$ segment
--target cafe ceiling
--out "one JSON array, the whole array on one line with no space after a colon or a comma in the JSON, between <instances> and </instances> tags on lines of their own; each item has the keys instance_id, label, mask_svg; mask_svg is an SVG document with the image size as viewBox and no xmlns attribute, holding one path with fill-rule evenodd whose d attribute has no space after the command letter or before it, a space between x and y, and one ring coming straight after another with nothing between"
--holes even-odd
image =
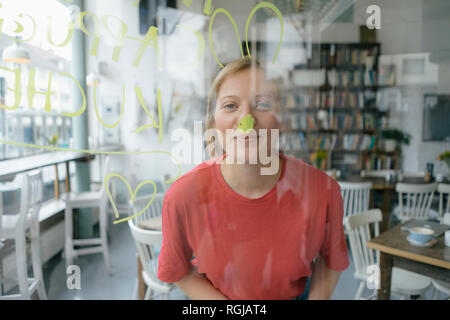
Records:
<instances>
[{"instance_id":1,"label":"cafe ceiling","mask_svg":"<svg viewBox=\"0 0 450 320\"><path fill-rule=\"evenodd\" d=\"M301 14L311 14L315 21L323 21L337 18L347 10L353 6L355 0L256 0L260 3L264 1L272 3L279 9L283 16ZM266 8L268 13L270 13L270 9Z\"/></svg>"}]
</instances>

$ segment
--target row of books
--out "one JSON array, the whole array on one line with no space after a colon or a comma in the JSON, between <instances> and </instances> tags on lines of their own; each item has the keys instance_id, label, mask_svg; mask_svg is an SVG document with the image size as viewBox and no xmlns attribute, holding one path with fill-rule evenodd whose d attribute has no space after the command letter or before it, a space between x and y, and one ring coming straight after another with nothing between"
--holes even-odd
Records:
<instances>
[{"instance_id":1,"label":"row of books","mask_svg":"<svg viewBox=\"0 0 450 320\"><path fill-rule=\"evenodd\" d=\"M314 114L303 113L293 114L289 117L291 122L291 129L310 130L324 129L327 130L344 130L348 129L353 130L375 130L377 127L378 118L373 114L369 113L360 114L362 113L336 113L331 116L327 114L324 118L320 119Z\"/></svg>"},{"instance_id":2,"label":"row of books","mask_svg":"<svg viewBox=\"0 0 450 320\"><path fill-rule=\"evenodd\" d=\"M330 83L331 85L350 86L358 86L362 84L363 82L363 73L359 71L342 71L338 72L333 72L335 76L336 77L330 78L329 77Z\"/></svg>"},{"instance_id":3,"label":"row of books","mask_svg":"<svg viewBox=\"0 0 450 320\"><path fill-rule=\"evenodd\" d=\"M376 140L375 136L364 134L334 134L323 133L306 135L302 132L292 133L284 135L282 143L288 150L337 150L335 151L343 150L350 151L373 150Z\"/></svg>"},{"instance_id":4,"label":"row of books","mask_svg":"<svg viewBox=\"0 0 450 320\"><path fill-rule=\"evenodd\" d=\"M390 156L386 155L375 155L373 154L368 156L364 157L363 162L364 160L364 166L365 170L373 170L390 169L395 170L397 165L397 158L395 157Z\"/></svg>"},{"instance_id":5,"label":"row of books","mask_svg":"<svg viewBox=\"0 0 450 320\"><path fill-rule=\"evenodd\" d=\"M362 69L360 70L344 70L346 71L338 70L331 70L327 71L329 82L331 86L373 86L377 85L377 74L376 70L372 69Z\"/></svg>"},{"instance_id":6,"label":"row of books","mask_svg":"<svg viewBox=\"0 0 450 320\"><path fill-rule=\"evenodd\" d=\"M308 62L308 66L313 67L324 66L347 65L368 65L371 69L378 54L378 47L376 46L369 48L359 48L352 46L334 44L326 45L321 46L317 45L313 46L311 50L311 57Z\"/></svg>"},{"instance_id":7,"label":"row of books","mask_svg":"<svg viewBox=\"0 0 450 320\"><path fill-rule=\"evenodd\" d=\"M308 150L308 146L305 134L303 132L299 132L295 134L294 133L284 134L280 136L280 144L286 151L291 150Z\"/></svg>"},{"instance_id":8,"label":"row of books","mask_svg":"<svg viewBox=\"0 0 450 320\"><path fill-rule=\"evenodd\" d=\"M358 87L363 86L377 86L377 72L372 69L341 70L331 70L319 69L315 70L303 69L298 69L291 72L292 83L297 86L314 86L318 87L326 84L330 85L330 91L336 86Z\"/></svg>"},{"instance_id":9,"label":"row of books","mask_svg":"<svg viewBox=\"0 0 450 320\"><path fill-rule=\"evenodd\" d=\"M360 114L362 113L344 114L340 113L332 116L329 122L324 124L326 125L325 129L337 130L348 129L371 130L376 129L376 119L373 114Z\"/></svg>"},{"instance_id":10,"label":"row of books","mask_svg":"<svg viewBox=\"0 0 450 320\"><path fill-rule=\"evenodd\" d=\"M376 71L372 69L364 71L365 70L348 70L344 71L334 70L328 71L328 79L331 86L376 86Z\"/></svg>"},{"instance_id":11,"label":"row of books","mask_svg":"<svg viewBox=\"0 0 450 320\"><path fill-rule=\"evenodd\" d=\"M355 108L374 107L377 102L377 95L370 90L366 90L365 92L357 92L339 91L335 92L312 90L307 91L309 92L292 92L285 95L285 104L288 109L294 109L299 107L304 108L332 108L330 107L339 108L349 108L347 107Z\"/></svg>"},{"instance_id":12,"label":"row of books","mask_svg":"<svg viewBox=\"0 0 450 320\"><path fill-rule=\"evenodd\" d=\"M374 61L378 54L378 47L374 47L369 49L363 49L345 46L338 46L336 50L336 64L339 65L347 64L358 65L356 64L367 65L371 70L375 61Z\"/></svg>"}]
</instances>

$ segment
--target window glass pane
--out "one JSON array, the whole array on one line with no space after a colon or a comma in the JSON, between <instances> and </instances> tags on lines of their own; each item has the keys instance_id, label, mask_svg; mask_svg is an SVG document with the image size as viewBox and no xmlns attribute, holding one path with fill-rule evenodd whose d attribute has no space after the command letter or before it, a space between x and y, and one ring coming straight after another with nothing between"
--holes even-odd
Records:
<instances>
[{"instance_id":1,"label":"window glass pane","mask_svg":"<svg viewBox=\"0 0 450 320\"><path fill-rule=\"evenodd\" d=\"M71 163L72 191L99 190L106 176L110 176L112 201L120 207L120 217L129 217L128 201L135 196L132 208L138 224L153 214L161 217L163 239L155 275L163 282L175 283L196 271L209 281L211 292L230 299L355 299L376 297L393 299L432 298L430 267L444 280L449 272L423 265L436 260L449 265L442 231L445 213L449 212L447 187L450 183L450 0L201 0L187 1L156 0L126 1L84 0L84 11L76 22L76 33L83 36L83 44L70 37L77 8L72 1L7 1L1 2L0 19L4 19L0 47L6 54L16 35L22 40L32 37L31 19L20 12L33 16L37 27L33 39L19 43L33 57L28 65L1 61L0 77L5 82L1 92L0 135L0 167L4 159L36 159L41 153L54 158L74 149L92 157L88 162ZM377 289L388 286L390 267L382 253L402 252L402 258L421 255L422 262L407 261L416 276L406 283L396 274L403 266L394 258L391 292ZM44 167L45 200L54 199L55 167ZM421 243L411 230L414 226L433 229L433 237ZM151 212L143 212L138 197L156 195ZM8 192L6 203L18 207L15 182ZM65 189L65 167L61 163L58 168L61 194ZM375 236L383 248L373 246Z\"/></svg>"}]
</instances>

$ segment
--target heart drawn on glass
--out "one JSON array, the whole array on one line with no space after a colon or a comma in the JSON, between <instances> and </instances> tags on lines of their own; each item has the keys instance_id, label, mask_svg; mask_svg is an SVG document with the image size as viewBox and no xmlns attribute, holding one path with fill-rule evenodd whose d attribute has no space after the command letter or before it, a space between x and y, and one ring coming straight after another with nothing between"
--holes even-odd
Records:
<instances>
[{"instance_id":1,"label":"heart drawn on glass","mask_svg":"<svg viewBox=\"0 0 450 320\"><path fill-rule=\"evenodd\" d=\"M121 179L125 184L129 192L130 196L130 201L133 202L136 196L136 195L140 188L147 184L153 184L153 193L151 198L148 203L141 211L134 215L121 219L114 221L114 225L134 218L138 216L148 209L153 201L156 194L157 188L155 182L151 180L147 180L142 182L138 185L134 191L132 191L131 186L125 178L119 174L114 173L110 173L105 176L104 181L104 187L111 204L116 217L117 218L119 217L119 213L116 205L111 193L109 189L109 180L115 177Z\"/></svg>"}]
</instances>

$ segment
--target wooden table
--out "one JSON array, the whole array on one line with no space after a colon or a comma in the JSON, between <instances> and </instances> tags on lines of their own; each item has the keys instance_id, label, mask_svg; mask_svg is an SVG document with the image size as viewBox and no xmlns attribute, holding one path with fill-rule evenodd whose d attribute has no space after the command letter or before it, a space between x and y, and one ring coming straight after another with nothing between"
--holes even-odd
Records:
<instances>
[{"instance_id":1,"label":"wooden table","mask_svg":"<svg viewBox=\"0 0 450 320\"><path fill-rule=\"evenodd\" d=\"M400 224L395 227L370 240L367 244L369 248L380 251L380 288L378 291L378 300L388 300L390 297L392 268L396 267L427 276L437 280L450 282L450 247L446 247L444 241L444 233L437 238L437 243L429 248L417 247L410 244L406 239L408 232L400 230L403 224Z\"/></svg>"},{"instance_id":2,"label":"wooden table","mask_svg":"<svg viewBox=\"0 0 450 320\"><path fill-rule=\"evenodd\" d=\"M13 159L0 161L0 181L5 180L12 180L15 176L17 174L53 165L55 169L55 179L54 183L55 195L55 199L59 199L59 181L58 164L65 163L66 174L65 185L65 191L70 192L70 182L69 161L88 161L94 159L95 155L91 154L62 151L57 152L50 152L42 154L29 156Z\"/></svg>"},{"instance_id":3,"label":"wooden table","mask_svg":"<svg viewBox=\"0 0 450 320\"><path fill-rule=\"evenodd\" d=\"M430 182L425 182L423 178L414 178L410 177L404 178L400 181L396 180L388 181L384 178L380 178L355 176L352 176L346 179L338 179L339 182L372 182L372 186L371 190L377 190L382 191L382 200L380 209L381 209L383 217L380 228L380 232L388 231L391 211L391 204L392 194L395 194L395 187L397 183L418 184L427 184L435 182L434 180L428 181ZM371 192L370 200L371 206L369 207L373 208L373 195ZM445 181L441 183L449 183Z\"/></svg>"}]
</instances>

